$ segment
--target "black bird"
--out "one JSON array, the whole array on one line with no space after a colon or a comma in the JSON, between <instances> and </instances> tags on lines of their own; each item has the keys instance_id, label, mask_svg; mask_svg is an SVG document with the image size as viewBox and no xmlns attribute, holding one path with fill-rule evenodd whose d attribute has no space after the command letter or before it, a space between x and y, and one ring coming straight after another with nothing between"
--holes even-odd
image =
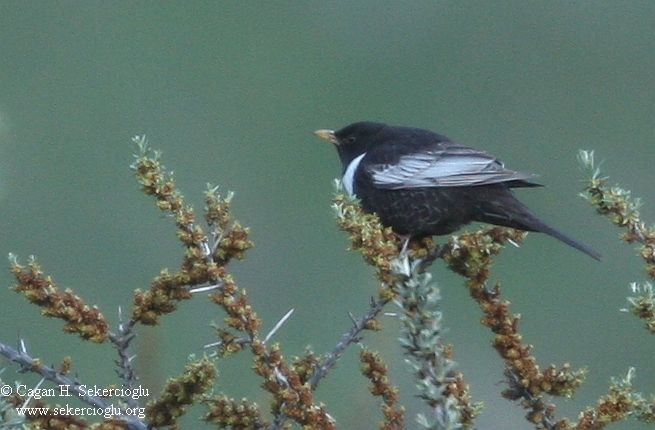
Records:
<instances>
[{"instance_id":1,"label":"black bird","mask_svg":"<svg viewBox=\"0 0 655 430\"><path fill-rule=\"evenodd\" d=\"M358 122L337 130L316 130L315 135L336 145L343 169L342 183L348 193L358 197L365 211L377 213L384 225L389 226L398 234L414 237L449 234L466 224L476 221L529 231L543 232L585 253L595 259L600 260L600 254L545 223L513 196L511 188L542 186L531 181L534 175L507 169L501 161L488 153L454 142L447 137L428 130L395 126L371 122Z\"/></svg>"}]
</instances>

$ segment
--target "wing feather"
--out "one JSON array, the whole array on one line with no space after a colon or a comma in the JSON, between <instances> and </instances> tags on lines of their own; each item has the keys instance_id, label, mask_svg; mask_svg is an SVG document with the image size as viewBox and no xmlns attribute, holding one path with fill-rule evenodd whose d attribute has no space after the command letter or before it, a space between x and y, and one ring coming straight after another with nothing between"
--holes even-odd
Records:
<instances>
[{"instance_id":1,"label":"wing feather","mask_svg":"<svg viewBox=\"0 0 655 430\"><path fill-rule=\"evenodd\" d=\"M494 157L484 152L461 146L442 147L427 151L413 153L400 156L398 162L391 164L375 164L368 167L368 171L377 187L388 189L418 188L427 187L452 187L482 185L516 181L526 181L535 175L506 169L503 163ZM521 184L525 185L537 185L535 184Z\"/></svg>"}]
</instances>

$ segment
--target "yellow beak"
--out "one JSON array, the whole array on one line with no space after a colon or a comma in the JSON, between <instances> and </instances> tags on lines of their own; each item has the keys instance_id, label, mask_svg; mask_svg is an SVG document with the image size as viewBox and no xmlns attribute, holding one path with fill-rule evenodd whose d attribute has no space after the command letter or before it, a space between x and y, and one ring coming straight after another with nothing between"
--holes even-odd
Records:
<instances>
[{"instance_id":1,"label":"yellow beak","mask_svg":"<svg viewBox=\"0 0 655 430\"><path fill-rule=\"evenodd\" d=\"M322 139L332 143L335 145L339 145L338 139L336 138L334 130L325 129L322 129L314 131L314 135Z\"/></svg>"}]
</instances>

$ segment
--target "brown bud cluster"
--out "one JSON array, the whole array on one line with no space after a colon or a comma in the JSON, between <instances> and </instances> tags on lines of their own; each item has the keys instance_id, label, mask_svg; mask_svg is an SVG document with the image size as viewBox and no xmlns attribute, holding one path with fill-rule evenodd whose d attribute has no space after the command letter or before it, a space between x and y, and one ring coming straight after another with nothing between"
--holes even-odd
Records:
<instances>
[{"instance_id":1,"label":"brown bud cluster","mask_svg":"<svg viewBox=\"0 0 655 430\"><path fill-rule=\"evenodd\" d=\"M19 283L12 288L16 291L21 293L31 302L42 308L43 315L62 319L67 322L64 327L65 331L78 334L82 338L100 343L105 341L108 336L108 326L104 316L96 307L86 305L83 300L69 289L62 292L50 277L44 275L36 261L32 259L27 266L20 265L14 256L10 256L11 270Z\"/></svg>"},{"instance_id":2,"label":"brown bud cluster","mask_svg":"<svg viewBox=\"0 0 655 430\"><path fill-rule=\"evenodd\" d=\"M209 398L205 402L210 411L203 418L206 422L217 425L220 428L229 428L235 430L239 430L260 429L268 427L269 424L262 419L258 406L250 402L246 398L239 401L224 395L220 395Z\"/></svg>"},{"instance_id":3,"label":"brown bud cluster","mask_svg":"<svg viewBox=\"0 0 655 430\"><path fill-rule=\"evenodd\" d=\"M213 363L206 359L191 362L186 365L184 373L178 377L169 379L158 399L149 403L146 407L146 416L149 424L154 427L175 425L178 418L184 414L188 406L195 403L199 397L208 391L212 387L217 375L216 369Z\"/></svg>"},{"instance_id":4,"label":"brown bud cluster","mask_svg":"<svg viewBox=\"0 0 655 430\"><path fill-rule=\"evenodd\" d=\"M609 219L612 224L625 229L625 233L621 235L621 239L629 243L640 243L639 255L645 260L646 270L651 279L655 279L655 227L647 227L640 216L638 199L634 199L629 191L616 186L609 186L607 179L594 174L590 179L585 189L587 199L596 209L598 213Z\"/></svg>"},{"instance_id":5,"label":"brown bud cluster","mask_svg":"<svg viewBox=\"0 0 655 430\"><path fill-rule=\"evenodd\" d=\"M363 375L370 380L371 384L368 388L372 395L381 397L383 402L382 409L384 420L379 427L382 430L400 430L404 429L404 415L405 411L403 407L398 405L398 389L390 383L388 373L388 368L378 353L367 349L361 349L360 354L361 370Z\"/></svg>"},{"instance_id":6,"label":"brown bud cluster","mask_svg":"<svg viewBox=\"0 0 655 430\"><path fill-rule=\"evenodd\" d=\"M365 213L357 202L342 194L337 194L333 201L333 205L337 211L337 221L340 228L350 234L351 248L361 253L366 262L377 269L378 277L385 286L393 285L396 276L392 273L392 261L399 255L399 240L390 228L383 226L376 215Z\"/></svg>"},{"instance_id":7,"label":"brown bud cluster","mask_svg":"<svg viewBox=\"0 0 655 430\"><path fill-rule=\"evenodd\" d=\"M482 323L491 329L495 336L492 344L504 360L512 375L516 375L516 382L502 394L509 399L529 398L534 400L524 402L524 406L531 410L528 414L531 420L544 417L545 406L540 399L541 394L545 394L569 397L583 383L585 370L572 370L568 364L559 369L552 365L541 371L532 352L532 346L525 344L519 331L519 315L512 314L509 308L510 302L501 298L499 284L490 289L487 285L493 256L499 253L508 240L520 244L526 233L515 230L495 227L474 233L469 233L453 238L442 250L442 257L452 270L466 277L470 295L478 304L483 312Z\"/></svg>"}]
</instances>

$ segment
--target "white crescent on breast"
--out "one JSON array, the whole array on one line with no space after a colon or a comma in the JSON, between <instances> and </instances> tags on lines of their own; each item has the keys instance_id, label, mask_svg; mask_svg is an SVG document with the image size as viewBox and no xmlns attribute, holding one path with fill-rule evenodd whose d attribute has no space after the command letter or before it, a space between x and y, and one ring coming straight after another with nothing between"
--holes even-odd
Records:
<instances>
[{"instance_id":1,"label":"white crescent on breast","mask_svg":"<svg viewBox=\"0 0 655 430\"><path fill-rule=\"evenodd\" d=\"M348 165L344 174L342 178L342 182L347 192L351 197L354 196L353 186L354 176L355 172L361 161L366 154L367 153L363 153L351 161Z\"/></svg>"}]
</instances>

